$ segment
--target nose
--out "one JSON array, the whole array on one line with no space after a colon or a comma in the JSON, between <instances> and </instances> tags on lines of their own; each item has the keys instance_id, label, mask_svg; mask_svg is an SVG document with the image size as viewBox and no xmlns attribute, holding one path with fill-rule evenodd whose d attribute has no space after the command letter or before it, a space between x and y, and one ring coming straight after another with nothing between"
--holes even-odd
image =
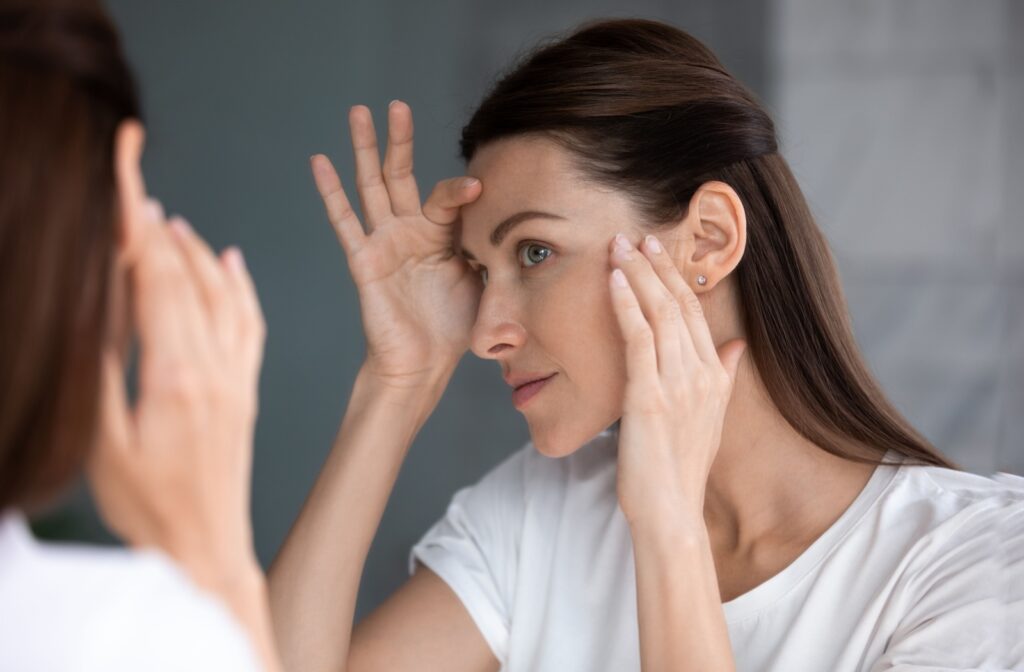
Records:
<instances>
[{"instance_id":1,"label":"nose","mask_svg":"<svg viewBox=\"0 0 1024 672\"><path fill-rule=\"evenodd\" d=\"M476 321L471 332L471 349L479 358L500 360L512 354L524 344L526 339L526 330L517 318L516 298L508 294L502 294L497 283L492 279L485 287L480 299Z\"/></svg>"}]
</instances>

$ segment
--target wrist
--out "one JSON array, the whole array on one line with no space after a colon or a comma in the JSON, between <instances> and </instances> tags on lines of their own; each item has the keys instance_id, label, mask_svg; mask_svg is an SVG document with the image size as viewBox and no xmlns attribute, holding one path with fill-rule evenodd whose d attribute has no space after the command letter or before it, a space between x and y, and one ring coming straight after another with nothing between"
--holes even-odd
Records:
<instances>
[{"instance_id":1,"label":"wrist","mask_svg":"<svg viewBox=\"0 0 1024 672\"><path fill-rule=\"evenodd\" d=\"M353 393L408 409L426 409L428 415L440 399L457 366L457 362L444 363L433 368L414 375L401 377L383 376L377 373L369 362L364 362L357 375Z\"/></svg>"},{"instance_id":2,"label":"wrist","mask_svg":"<svg viewBox=\"0 0 1024 672\"><path fill-rule=\"evenodd\" d=\"M675 547L681 545L698 545L709 543L709 533L702 513L687 509L683 510L675 509L670 514L635 517L629 521L630 529L634 544L655 547Z\"/></svg>"}]
</instances>

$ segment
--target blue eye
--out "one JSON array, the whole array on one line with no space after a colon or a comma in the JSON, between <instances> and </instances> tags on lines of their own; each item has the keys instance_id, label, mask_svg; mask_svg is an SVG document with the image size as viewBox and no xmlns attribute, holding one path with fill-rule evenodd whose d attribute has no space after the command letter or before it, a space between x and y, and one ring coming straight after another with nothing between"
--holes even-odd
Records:
<instances>
[{"instance_id":1,"label":"blue eye","mask_svg":"<svg viewBox=\"0 0 1024 672\"><path fill-rule=\"evenodd\" d=\"M519 248L519 260L524 267L530 267L539 264L545 260L552 252L549 248L533 243L526 243Z\"/></svg>"}]
</instances>

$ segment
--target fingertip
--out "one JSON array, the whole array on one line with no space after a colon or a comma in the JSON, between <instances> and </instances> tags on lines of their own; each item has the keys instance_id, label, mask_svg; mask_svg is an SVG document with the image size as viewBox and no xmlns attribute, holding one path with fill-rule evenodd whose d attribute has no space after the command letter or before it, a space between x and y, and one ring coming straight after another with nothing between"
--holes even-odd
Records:
<instances>
[{"instance_id":1,"label":"fingertip","mask_svg":"<svg viewBox=\"0 0 1024 672\"><path fill-rule=\"evenodd\" d=\"M189 237L194 231L189 223L182 217L178 215L174 215L168 222L168 226L174 235L184 238Z\"/></svg>"},{"instance_id":2,"label":"fingertip","mask_svg":"<svg viewBox=\"0 0 1024 672\"><path fill-rule=\"evenodd\" d=\"M329 160L323 153L318 153L310 156L310 162L311 168L314 174L322 173L327 167Z\"/></svg>"},{"instance_id":3,"label":"fingertip","mask_svg":"<svg viewBox=\"0 0 1024 672\"><path fill-rule=\"evenodd\" d=\"M470 200L474 200L479 197L482 192L482 184L479 179L471 177L461 178L457 186L461 197Z\"/></svg>"},{"instance_id":4,"label":"fingertip","mask_svg":"<svg viewBox=\"0 0 1024 672\"><path fill-rule=\"evenodd\" d=\"M225 264L232 272L239 273L244 273L247 269L243 254L237 246L229 246L222 254L222 258Z\"/></svg>"},{"instance_id":5,"label":"fingertip","mask_svg":"<svg viewBox=\"0 0 1024 672\"><path fill-rule=\"evenodd\" d=\"M157 199L153 198L147 198L145 202L145 212L146 218L152 221L163 221L165 214L164 209L161 202Z\"/></svg>"}]
</instances>

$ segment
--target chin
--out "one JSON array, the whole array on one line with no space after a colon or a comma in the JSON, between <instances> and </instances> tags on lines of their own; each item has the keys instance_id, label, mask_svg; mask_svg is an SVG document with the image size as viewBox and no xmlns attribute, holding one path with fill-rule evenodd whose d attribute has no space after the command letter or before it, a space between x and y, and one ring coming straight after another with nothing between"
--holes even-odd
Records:
<instances>
[{"instance_id":1,"label":"chin","mask_svg":"<svg viewBox=\"0 0 1024 672\"><path fill-rule=\"evenodd\" d=\"M532 443L537 452L547 457L554 458L566 457L577 451L612 424L614 420L604 423L597 423L593 426L586 426L566 422L540 426L533 423L528 423Z\"/></svg>"}]
</instances>

